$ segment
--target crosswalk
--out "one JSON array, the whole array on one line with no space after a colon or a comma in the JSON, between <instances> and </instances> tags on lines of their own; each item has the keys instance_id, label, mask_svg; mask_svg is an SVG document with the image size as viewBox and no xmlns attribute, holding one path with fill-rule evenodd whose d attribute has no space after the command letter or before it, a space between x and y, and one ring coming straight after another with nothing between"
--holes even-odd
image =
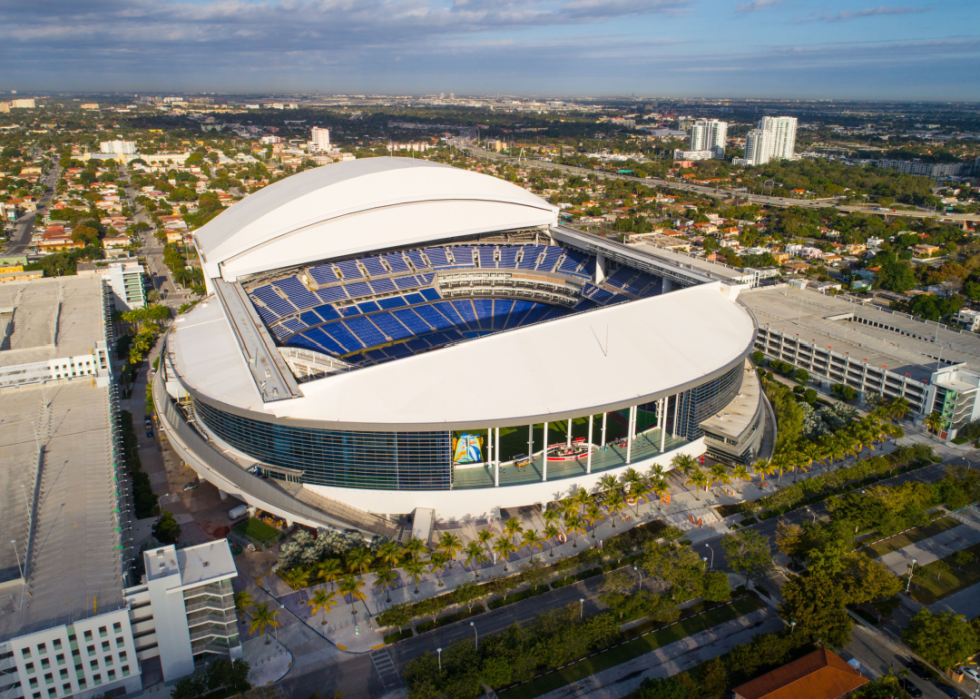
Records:
<instances>
[{"instance_id":1,"label":"crosswalk","mask_svg":"<svg viewBox=\"0 0 980 699\"><path fill-rule=\"evenodd\" d=\"M386 693L404 686L401 676L390 655L387 649L384 648L373 651L370 655L374 666L385 688Z\"/></svg>"}]
</instances>

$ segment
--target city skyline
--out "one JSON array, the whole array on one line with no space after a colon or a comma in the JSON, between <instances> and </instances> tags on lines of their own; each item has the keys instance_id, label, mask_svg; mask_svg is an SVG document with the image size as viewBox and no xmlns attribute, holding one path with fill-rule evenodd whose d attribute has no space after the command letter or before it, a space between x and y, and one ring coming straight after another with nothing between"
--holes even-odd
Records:
<instances>
[{"instance_id":1,"label":"city skyline","mask_svg":"<svg viewBox=\"0 0 980 699\"><path fill-rule=\"evenodd\" d=\"M966 3L892 4L829 2L818 5L787 0L578 0L524 3L462 0L449 4L432 0L373 0L352 5L323 2L169 2L157 4L112 0L82 9L55 1L39 6L5 4L0 11L10 37L0 49L6 69L0 81L1 90L179 91L412 93L594 95L631 94L679 97L839 98L972 101L980 98L980 79L971 68L980 53L980 35L966 28L980 26L980 9Z\"/></svg>"}]
</instances>

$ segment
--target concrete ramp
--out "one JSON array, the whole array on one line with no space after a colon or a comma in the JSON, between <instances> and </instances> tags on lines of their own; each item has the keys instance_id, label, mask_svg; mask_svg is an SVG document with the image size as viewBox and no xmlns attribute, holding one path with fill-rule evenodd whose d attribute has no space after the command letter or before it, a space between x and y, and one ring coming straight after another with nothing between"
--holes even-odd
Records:
<instances>
[{"instance_id":1,"label":"concrete ramp","mask_svg":"<svg viewBox=\"0 0 980 699\"><path fill-rule=\"evenodd\" d=\"M429 543L429 539L432 533L435 517L435 510L430 508L416 508L413 513L412 536L420 539L425 543Z\"/></svg>"}]
</instances>

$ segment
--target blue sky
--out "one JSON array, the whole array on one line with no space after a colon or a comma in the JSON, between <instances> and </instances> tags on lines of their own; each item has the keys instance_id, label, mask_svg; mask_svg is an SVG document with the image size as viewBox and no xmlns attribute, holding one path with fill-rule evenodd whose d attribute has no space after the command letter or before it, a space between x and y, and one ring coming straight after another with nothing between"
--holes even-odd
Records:
<instances>
[{"instance_id":1,"label":"blue sky","mask_svg":"<svg viewBox=\"0 0 980 699\"><path fill-rule=\"evenodd\" d=\"M875 99L980 101L980 0L849 0L303 0L1 0L0 89L165 91L176 90L284 92L288 91L487 94L693 96L724 97Z\"/></svg>"}]
</instances>

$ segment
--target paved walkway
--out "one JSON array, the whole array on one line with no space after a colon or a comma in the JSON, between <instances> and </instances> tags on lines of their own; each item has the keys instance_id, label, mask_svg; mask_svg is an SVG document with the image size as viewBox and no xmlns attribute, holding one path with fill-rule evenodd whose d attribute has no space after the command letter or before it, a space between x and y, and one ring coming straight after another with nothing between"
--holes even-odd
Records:
<instances>
[{"instance_id":1,"label":"paved walkway","mask_svg":"<svg viewBox=\"0 0 980 699\"><path fill-rule=\"evenodd\" d=\"M293 656L281 643L273 638L253 638L243 643L243 657L251 666L248 678L250 684L254 687L260 687L280 680L289 672L293 661Z\"/></svg>"},{"instance_id":2,"label":"paved walkway","mask_svg":"<svg viewBox=\"0 0 980 699\"><path fill-rule=\"evenodd\" d=\"M968 509L960 513L966 521L963 525L955 527L929 538L911 544L899 550L887 554L880 559L885 566L897 576L907 575L911 561L915 559L917 567L926 565L980 542L980 522Z\"/></svg>"},{"instance_id":3,"label":"paved walkway","mask_svg":"<svg viewBox=\"0 0 980 699\"><path fill-rule=\"evenodd\" d=\"M542 695L539 699L584 699L616 699L635 691L645 678L661 678L677 674L725 653L737 645L749 642L755 634L779 631L785 626L773 609L766 607L736 619L695 634L623 663Z\"/></svg>"},{"instance_id":4,"label":"paved walkway","mask_svg":"<svg viewBox=\"0 0 980 699\"><path fill-rule=\"evenodd\" d=\"M980 615L980 582L951 595L929 606L930 610L935 613L947 611L951 611L957 614L964 615L968 619L973 619Z\"/></svg>"}]
</instances>

